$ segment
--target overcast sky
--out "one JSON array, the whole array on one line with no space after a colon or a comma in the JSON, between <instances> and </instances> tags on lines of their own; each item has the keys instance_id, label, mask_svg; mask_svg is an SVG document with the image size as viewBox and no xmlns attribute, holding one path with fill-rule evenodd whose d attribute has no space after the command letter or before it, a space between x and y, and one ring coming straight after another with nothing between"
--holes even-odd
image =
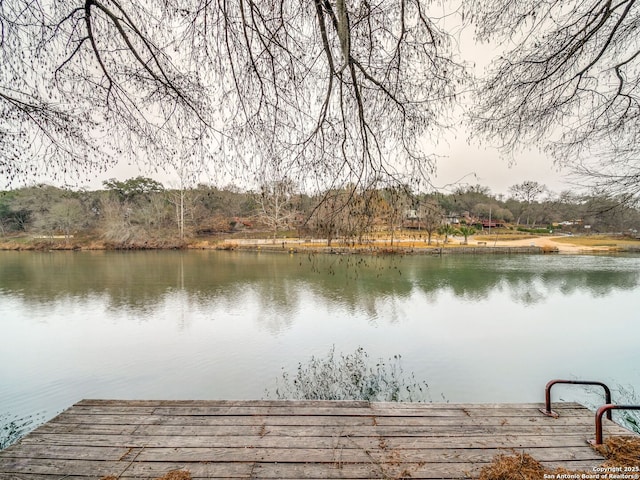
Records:
<instances>
[{"instance_id":1,"label":"overcast sky","mask_svg":"<svg viewBox=\"0 0 640 480\"><path fill-rule=\"evenodd\" d=\"M554 165L552 160L541 153L534 150L523 152L516 160L515 165L510 165L507 159L501 158L500 153L494 148L485 148L467 145L465 141L457 141L448 148L437 149L441 154L449 156L440 160L436 176L433 181L434 185L441 187L456 182L474 185L478 184L489 187L494 194L507 194L510 186L529 180L544 184L552 191L558 193L573 187L565 179L565 174Z\"/></svg>"}]
</instances>

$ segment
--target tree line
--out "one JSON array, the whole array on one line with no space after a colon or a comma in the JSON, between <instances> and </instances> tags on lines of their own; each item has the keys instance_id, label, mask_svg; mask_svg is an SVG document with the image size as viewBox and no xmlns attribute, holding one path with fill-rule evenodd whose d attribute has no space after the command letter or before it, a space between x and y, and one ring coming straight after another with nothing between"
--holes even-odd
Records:
<instances>
[{"instance_id":1,"label":"tree line","mask_svg":"<svg viewBox=\"0 0 640 480\"><path fill-rule=\"evenodd\" d=\"M187 189L171 189L150 178L138 177L122 181L114 180L104 181L104 190L80 191L41 185L0 192L0 235L5 236L33 235L42 236L84 237L116 246L173 245L196 238L249 232L268 238L290 235L325 238L329 245L334 238L361 243L374 236L384 235L393 242L398 232L409 229L420 232L429 243L435 234L447 236L455 233L466 237L483 228L500 226L528 231L557 230L576 233L601 232L636 233L640 222L640 210L629 206L621 207L615 199L596 195L577 195L567 191L556 194L537 182L525 182L511 186L508 196L492 194L489 188L480 185L462 186L449 193L415 193L405 186L383 186L367 189L347 188L328 190L316 195L301 193L292 181L272 181L252 191L229 186L222 188L203 184Z\"/></svg>"}]
</instances>

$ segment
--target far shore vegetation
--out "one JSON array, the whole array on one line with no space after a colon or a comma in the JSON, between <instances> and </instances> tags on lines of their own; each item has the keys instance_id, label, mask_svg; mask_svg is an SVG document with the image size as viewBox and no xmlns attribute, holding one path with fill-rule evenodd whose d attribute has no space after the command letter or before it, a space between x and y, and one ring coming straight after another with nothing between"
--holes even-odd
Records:
<instances>
[{"instance_id":1,"label":"far shore vegetation","mask_svg":"<svg viewBox=\"0 0 640 480\"><path fill-rule=\"evenodd\" d=\"M577 195L567 192L556 194L533 181L511 186L509 197L493 195L488 188L480 185L460 187L451 193L424 194L411 192L409 188L340 189L313 196L300 193L291 182L271 182L254 191L201 185L188 189L169 189L151 178L137 177L125 181L111 180L104 182L104 190L80 191L41 185L0 192L0 248L5 250L210 248L227 249L254 248L296 250L333 248L387 252L434 248L491 247L509 241L521 246L533 246L535 237L554 236L554 242L582 247L637 251L640 247L640 209L605 197Z\"/></svg>"}]
</instances>

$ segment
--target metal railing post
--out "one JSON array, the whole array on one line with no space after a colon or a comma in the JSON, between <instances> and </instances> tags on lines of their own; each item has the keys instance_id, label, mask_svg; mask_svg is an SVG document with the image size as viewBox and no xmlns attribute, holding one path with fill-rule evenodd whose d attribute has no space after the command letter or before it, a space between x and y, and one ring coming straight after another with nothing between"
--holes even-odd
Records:
<instances>
[{"instance_id":1,"label":"metal railing post","mask_svg":"<svg viewBox=\"0 0 640 480\"><path fill-rule=\"evenodd\" d=\"M609 387L602 382L592 381L568 380L556 379L548 382L545 388L545 409L539 409L539 411L545 415L558 418L559 414L551 409L551 388L556 384L585 385L590 385L599 386L603 388L605 392L605 404L611 404L611 393ZM611 411L607 411L607 419L612 420Z\"/></svg>"},{"instance_id":2,"label":"metal railing post","mask_svg":"<svg viewBox=\"0 0 640 480\"><path fill-rule=\"evenodd\" d=\"M640 410L640 405L619 405L608 403L598 408L595 418L596 425L595 426L595 441L589 442L595 445L601 445L603 442L603 436L602 417L606 411L609 419L611 419L611 410Z\"/></svg>"}]
</instances>

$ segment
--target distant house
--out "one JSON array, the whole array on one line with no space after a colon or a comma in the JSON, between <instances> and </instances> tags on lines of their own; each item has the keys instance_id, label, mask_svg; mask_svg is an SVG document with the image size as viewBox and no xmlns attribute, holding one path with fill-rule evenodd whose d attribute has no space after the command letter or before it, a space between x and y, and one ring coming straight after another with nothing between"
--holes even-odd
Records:
<instances>
[{"instance_id":1,"label":"distant house","mask_svg":"<svg viewBox=\"0 0 640 480\"><path fill-rule=\"evenodd\" d=\"M483 229L486 228L500 228L505 226L504 222L500 221L491 220L491 221L487 219L481 219L478 223Z\"/></svg>"},{"instance_id":2,"label":"distant house","mask_svg":"<svg viewBox=\"0 0 640 480\"><path fill-rule=\"evenodd\" d=\"M570 226L581 225L583 224L583 220L581 219L577 219L573 220L568 220L562 221L557 224L560 226Z\"/></svg>"},{"instance_id":3,"label":"distant house","mask_svg":"<svg viewBox=\"0 0 640 480\"><path fill-rule=\"evenodd\" d=\"M231 231L239 231L249 228L247 229L253 228L253 225L245 219L241 219L241 218L236 217L228 223L231 229Z\"/></svg>"},{"instance_id":4,"label":"distant house","mask_svg":"<svg viewBox=\"0 0 640 480\"><path fill-rule=\"evenodd\" d=\"M417 210L413 209L405 210L405 217L402 223L402 228L409 229L422 229L423 225L420 220Z\"/></svg>"},{"instance_id":5,"label":"distant house","mask_svg":"<svg viewBox=\"0 0 640 480\"><path fill-rule=\"evenodd\" d=\"M405 219L408 220L417 220L419 219L418 214L416 209L409 209L405 211Z\"/></svg>"},{"instance_id":6,"label":"distant house","mask_svg":"<svg viewBox=\"0 0 640 480\"><path fill-rule=\"evenodd\" d=\"M454 225L458 225L461 223L460 220L460 215L456 213L450 213L444 217L444 223Z\"/></svg>"},{"instance_id":7,"label":"distant house","mask_svg":"<svg viewBox=\"0 0 640 480\"><path fill-rule=\"evenodd\" d=\"M419 230L423 228L424 228L423 222L422 224L419 219L415 218L415 219L408 218L404 220L402 224L402 228L406 229L410 229Z\"/></svg>"}]
</instances>

